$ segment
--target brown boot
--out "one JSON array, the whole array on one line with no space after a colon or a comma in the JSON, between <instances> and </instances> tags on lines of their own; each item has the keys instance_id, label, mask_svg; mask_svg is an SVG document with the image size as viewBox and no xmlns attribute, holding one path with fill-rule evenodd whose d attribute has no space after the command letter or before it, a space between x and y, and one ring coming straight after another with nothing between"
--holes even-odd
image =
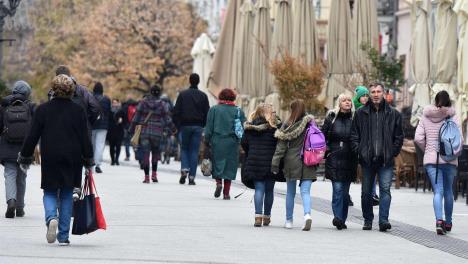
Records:
<instances>
[{"instance_id":1,"label":"brown boot","mask_svg":"<svg viewBox=\"0 0 468 264\"><path fill-rule=\"evenodd\" d=\"M149 175L145 175L145 177L143 183L150 183L150 179Z\"/></svg>"},{"instance_id":2,"label":"brown boot","mask_svg":"<svg viewBox=\"0 0 468 264\"><path fill-rule=\"evenodd\" d=\"M268 216L264 215L263 218L263 225L265 226L269 226L271 221L271 220L270 216Z\"/></svg>"},{"instance_id":3,"label":"brown boot","mask_svg":"<svg viewBox=\"0 0 468 264\"><path fill-rule=\"evenodd\" d=\"M260 227L262 226L262 222L263 218L262 215L260 215L256 214L255 217L255 221L254 226L256 227Z\"/></svg>"}]
</instances>

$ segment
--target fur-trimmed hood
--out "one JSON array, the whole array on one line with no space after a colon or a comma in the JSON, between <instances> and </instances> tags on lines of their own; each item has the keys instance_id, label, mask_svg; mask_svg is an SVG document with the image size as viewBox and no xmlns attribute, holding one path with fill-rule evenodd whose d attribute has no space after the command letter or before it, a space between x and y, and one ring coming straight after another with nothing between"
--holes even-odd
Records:
<instances>
[{"instance_id":1,"label":"fur-trimmed hood","mask_svg":"<svg viewBox=\"0 0 468 264\"><path fill-rule=\"evenodd\" d=\"M276 127L274 128L273 128L268 124L266 120L262 119L257 119L250 122L248 121L244 123L244 129L247 130L251 130L260 132L272 129L277 129ZM278 128L281 124L281 119L280 121L277 117L276 125L277 123L277 126Z\"/></svg>"},{"instance_id":2,"label":"fur-trimmed hood","mask_svg":"<svg viewBox=\"0 0 468 264\"><path fill-rule=\"evenodd\" d=\"M275 132L275 137L281 140L287 141L295 139L301 135L306 128L308 123L313 120L314 120L314 116L312 115L306 115L299 121L288 127L283 127Z\"/></svg>"}]
</instances>

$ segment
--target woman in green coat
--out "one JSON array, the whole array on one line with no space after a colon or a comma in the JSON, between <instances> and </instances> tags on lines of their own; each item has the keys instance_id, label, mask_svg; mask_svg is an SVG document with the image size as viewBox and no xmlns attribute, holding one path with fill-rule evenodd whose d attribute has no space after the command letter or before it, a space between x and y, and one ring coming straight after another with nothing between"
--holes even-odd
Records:
<instances>
[{"instance_id":1,"label":"woman in green coat","mask_svg":"<svg viewBox=\"0 0 468 264\"><path fill-rule=\"evenodd\" d=\"M303 147L305 135L308 125L312 121L314 121L314 116L305 114L305 106L303 100L294 100L290 105L291 114L287 123L280 129L276 131L275 136L278 140L276 150L272 160L272 173L279 174L280 160L284 159L284 167L283 172L287 183L286 206L286 219L285 228L290 229L293 227L293 221L294 201L296 193L296 186L299 181L300 191L304 209L304 222L303 231L310 231L312 221L310 216L311 210L311 202L310 191L312 182L316 180L316 166L310 167L304 165L301 155L301 151Z\"/></svg>"},{"instance_id":2,"label":"woman in green coat","mask_svg":"<svg viewBox=\"0 0 468 264\"><path fill-rule=\"evenodd\" d=\"M209 145L211 149L213 167L212 172L213 178L216 179L216 189L214 194L215 198L219 198L223 190L223 200L230 200L229 192L232 180L235 180L237 172L239 160L239 151L240 139L236 136L234 126L236 118L240 119L242 125L245 121L245 116L242 110L235 105L236 95L234 91L230 89L223 89L219 95L219 104L211 108L208 113L207 122L205 129L205 140ZM223 184L222 180L224 180L224 190Z\"/></svg>"}]
</instances>

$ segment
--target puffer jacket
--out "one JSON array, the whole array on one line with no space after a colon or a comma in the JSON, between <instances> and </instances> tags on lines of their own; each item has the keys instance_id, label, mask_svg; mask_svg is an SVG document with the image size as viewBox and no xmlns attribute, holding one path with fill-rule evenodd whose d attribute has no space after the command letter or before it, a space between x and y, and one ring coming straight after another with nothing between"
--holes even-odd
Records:
<instances>
[{"instance_id":1,"label":"puffer jacket","mask_svg":"<svg viewBox=\"0 0 468 264\"><path fill-rule=\"evenodd\" d=\"M307 125L315 118L311 115L307 115L289 127L285 126L275 132L275 136L278 140L275 153L272 160L272 173L279 173L281 160L284 159L284 168L283 170L284 176L287 181L296 180L316 180L316 166L305 166L301 156Z\"/></svg>"},{"instance_id":2,"label":"puffer jacket","mask_svg":"<svg viewBox=\"0 0 468 264\"><path fill-rule=\"evenodd\" d=\"M418 125L415 135L415 142L424 152L424 165L431 164L436 164L437 162L438 139L440 127L441 127L447 117L451 117L457 125L461 132L460 121L456 113L454 108L448 107L443 107L439 108L433 105L429 105L424 108L423 112L423 116ZM444 161L443 159L439 158L439 164L443 164L450 163L448 164L458 165L458 161L456 158L454 161L448 162Z\"/></svg>"}]
</instances>

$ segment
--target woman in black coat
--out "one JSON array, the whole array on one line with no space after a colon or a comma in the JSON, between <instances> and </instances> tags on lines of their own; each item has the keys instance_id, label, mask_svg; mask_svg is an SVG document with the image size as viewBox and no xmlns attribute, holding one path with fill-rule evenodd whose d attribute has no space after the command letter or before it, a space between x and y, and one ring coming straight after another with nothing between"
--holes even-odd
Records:
<instances>
[{"instance_id":1,"label":"woman in black coat","mask_svg":"<svg viewBox=\"0 0 468 264\"><path fill-rule=\"evenodd\" d=\"M241 145L245 152L245 162L242 171L242 181L248 188L255 188L255 222L254 226L259 227L262 225L268 226L270 222L271 211L274 197L273 193L275 181L280 179L281 175L275 175L271 173L271 161L276 149L277 140L274 136L276 129L280 125L273 110L272 106L267 104L260 104L251 115L249 121L244 124L245 132L241 141Z\"/></svg>"},{"instance_id":2,"label":"woman in black coat","mask_svg":"<svg viewBox=\"0 0 468 264\"><path fill-rule=\"evenodd\" d=\"M111 165L119 165L119 158L121 150L121 147L124 136L124 113L121 107L120 101L117 99L113 99L112 102L111 113L109 116L109 130L107 136L109 142L111 161Z\"/></svg>"},{"instance_id":3,"label":"woman in black coat","mask_svg":"<svg viewBox=\"0 0 468 264\"><path fill-rule=\"evenodd\" d=\"M33 120L31 130L25 141L18 160L22 169L27 170L32 161L33 151L40 139L40 146L42 159L41 168L41 187L44 191L43 201L45 210L47 229L47 241L52 244L57 239L61 245L69 245L69 232L73 201L73 188L81 186L82 171L83 165L90 169L93 164L93 151L88 132L86 113L82 108L71 100L75 87L71 78L65 75L60 75L55 77L52 83L53 99L37 108ZM57 211L57 197L60 201L59 217Z\"/></svg>"},{"instance_id":4,"label":"woman in black coat","mask_svg":"<svg viewBox=\"0 0 468 264\"><path fill-rule=\"evenodd\" d=\"M348 215L349 197L349 190L351 182L355 181L356 177L357 163L356 155L351 150L350 140L353 112L353 106L351 97L342 93L338 98L337 109L329 113L325 119L322 129L327 141L327 150L325 168L325 177L332 181L333 190L332 207L334 215L333 225L339 230L348 228L345 223Z\"/></svg>"}]
</instances>

